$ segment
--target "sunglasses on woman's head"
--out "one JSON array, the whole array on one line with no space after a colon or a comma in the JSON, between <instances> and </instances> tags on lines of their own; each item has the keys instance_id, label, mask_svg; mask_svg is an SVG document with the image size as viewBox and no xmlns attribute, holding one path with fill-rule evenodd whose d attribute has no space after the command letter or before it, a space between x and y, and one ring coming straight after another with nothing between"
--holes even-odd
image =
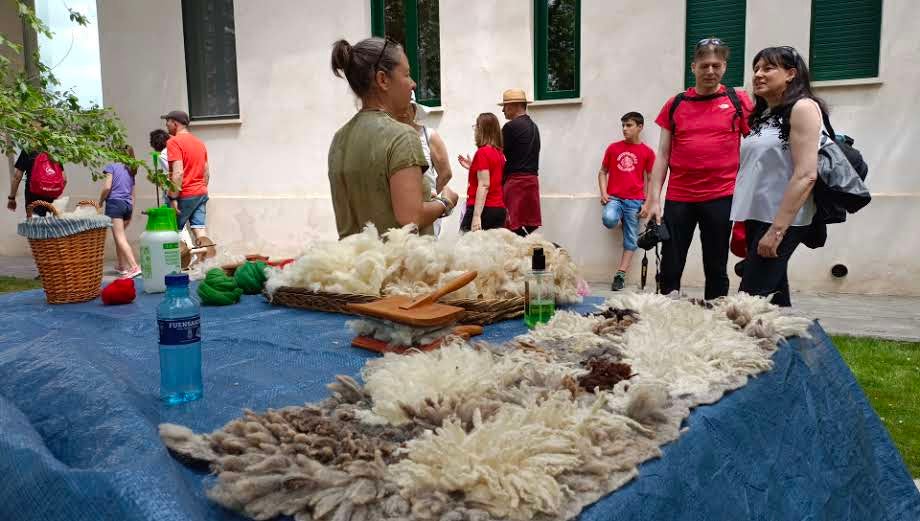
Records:
<instances>
[{"instance_id":1,"label":"sunglasses on woman's head","mask_svg":"<svg viewBox=\"0 0 920 521\"><path fill-rule=\"evenodd\" d=\"M718 38L705 38L696 43L696 48L698 49L702 47L711 45L718 47L725 46L722 40Z\"/></svg>"},{"instance_id":2,"label":"sunglasses on woman's head","mask_svg":"<svg viewBox=\"0 0 920 521\"><path fill-rule=\"evenodd\" d=\"M799 55L795 48L794 48L790 46L780 46L779 48L784 50L790 52L792 56L794 61L798 60Z\"/></svg>"},{"instance_id":3,"label":"sunglasses on woman's head","mask_svg":"<svg viewBox=\"0 0 920 521\"><path fill-rule=\"evenodd\" d=\"M374 71L380 70L379 67L381 61L386 51L387 46L391 43L394 45L398 45L399 44L387 36L385 39L384 46L383 46L374 66Z\"/></svg>"}]
</instances>

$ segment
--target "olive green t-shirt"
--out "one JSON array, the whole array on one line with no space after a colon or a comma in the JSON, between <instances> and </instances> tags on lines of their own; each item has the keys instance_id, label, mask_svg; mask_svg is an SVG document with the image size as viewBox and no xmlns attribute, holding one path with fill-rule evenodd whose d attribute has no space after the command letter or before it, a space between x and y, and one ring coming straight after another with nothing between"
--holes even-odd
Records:
<instances>
[{"instance_id":1,"label":"olive green t-shirt","mask_svg":"<svg viewBox=\"0 0 920 521\"><path fill-rule=\"evenodd\" d=\"M353 234L360 233L368 222L373 223L381 234L398 226L392 206L389 180L394 173L408 167L419 166L423 174L428 167L417 132L411 127L396 121L382 111L360 111L336 133L330 147L328 161L328 173L337 228L340 239ZM422 186L423 200L430 200L431 187L426 187L424 176L420 175L419 182ZM424 234L432 234L434 228L430 225L419 231Z\"/></svg>"}]
</instances>

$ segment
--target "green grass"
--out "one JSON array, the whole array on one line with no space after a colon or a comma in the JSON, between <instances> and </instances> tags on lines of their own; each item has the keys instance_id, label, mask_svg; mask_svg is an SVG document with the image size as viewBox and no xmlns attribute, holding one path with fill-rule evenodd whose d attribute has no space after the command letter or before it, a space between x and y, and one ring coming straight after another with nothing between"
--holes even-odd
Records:
<instances>
[{"instance_id":1,"label":"green grass","mask_svg":"<svg viewBox=\"0 0 920 521\"><path fill-rule=\"evenodd\" d=\"M891 341L874 338L860 338L834 335L833 340L889 432L905 461L912 476L920 476L920 343Z\"/></svg>"},{"instance_id":2,"label":"green grass","mask_svg":"<svg viewBox=\"0 0 920 521\"><path fill-rule=\"evenodd\" d=\"M27 279L7 276L0 276L0 293L7 293L41 288L42 284L40 280Z\"/></svg>"}]
</instances>

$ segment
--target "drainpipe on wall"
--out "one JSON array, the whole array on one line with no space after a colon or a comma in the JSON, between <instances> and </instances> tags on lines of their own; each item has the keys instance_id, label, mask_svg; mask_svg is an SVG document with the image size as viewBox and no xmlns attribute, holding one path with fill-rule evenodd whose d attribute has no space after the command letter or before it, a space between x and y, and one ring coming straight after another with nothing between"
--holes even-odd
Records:
<instances>
[{"instance_id":1,"label":"drainpipe on wall","mask_svg":"<svg viewBox=\"0 0 920 521\"><path fill-rule=\"evenodd\" d=\"M28 78L37 86L39 82L37 62L38 48L37 35L33 28L23 20L22 25L23 57L24 63L24 68ZM20 0L26 5L35 13L35 4L34 0Z\"/></svg>"}]
</instances>

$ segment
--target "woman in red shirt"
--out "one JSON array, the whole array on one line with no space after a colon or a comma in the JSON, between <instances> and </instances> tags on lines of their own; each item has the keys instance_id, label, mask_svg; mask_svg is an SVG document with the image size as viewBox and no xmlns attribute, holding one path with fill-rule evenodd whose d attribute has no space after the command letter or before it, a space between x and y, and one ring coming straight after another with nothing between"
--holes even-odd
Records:
<instances>
[{"instance_id":1,"label":"woman in red shirt","mask_svg":"<svg viewBox=\"0 0 920 521\"><path fill-rule=\"evenodd\" d=\"M475 141L478 148L469 167L467 207L460 225L461 231L476 231L503 227L506 219L506 210L503 203L502 176L505 163L501 129L498 118L493 113L482 113L478 117L474 126Z\"/></svg>"}]
</instances>

